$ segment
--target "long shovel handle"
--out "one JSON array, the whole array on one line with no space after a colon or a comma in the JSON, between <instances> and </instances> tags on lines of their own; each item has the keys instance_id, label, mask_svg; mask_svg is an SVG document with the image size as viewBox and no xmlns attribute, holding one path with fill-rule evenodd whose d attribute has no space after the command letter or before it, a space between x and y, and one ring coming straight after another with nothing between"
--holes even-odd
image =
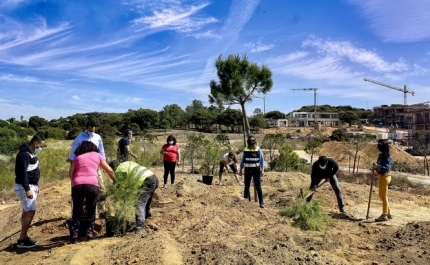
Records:
<instances>
[{"instance_id":1,"label":"long shovel handle","mask_svg":"<svg viewBox=\"0 0 430 265\"><path fill-rule=\"evenodd\" d=\"M315 193L316 189L315 191L313 191L304 197L304 199L306 199ZM325 181L321 183L315 188L318 189L319 188L326 183L328 182L325 180L323 180Z\"/></svg>"},{"instance_id":2,"label":"long shovel handle","mask_svg":"<svg viewBox=\"0 0 430 265\"><path fill-rule=\"evenodd\" d=\"M366 217L367 220L369 217L370 206L371 200L372 191L373 187L374 171L373 169L372 172L371 177L370 190L368 204L367 212Z\"/></svg>"}]
</instances>

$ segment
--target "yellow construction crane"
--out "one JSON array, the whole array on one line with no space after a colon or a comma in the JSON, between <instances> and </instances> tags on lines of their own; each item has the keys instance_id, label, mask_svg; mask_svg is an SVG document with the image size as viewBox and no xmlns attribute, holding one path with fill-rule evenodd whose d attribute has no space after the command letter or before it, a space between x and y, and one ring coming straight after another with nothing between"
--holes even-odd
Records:
<instances>
[{"instance_id":1,"label":"yellow construction crane","mask_svg":"<svg viewBox=\"0 0 430 265\"><path fill-rule=\"evenodd\" d=\"M317 93L316 92L318 88L300 88L296 89L290 89L294 91L297 90L313 90L314 92L314 125L315 127L317 122L316 113L316 97Z\"/></svg>"},{"instance_id":2,"label":"yellow construction crane","mask_svg":"<svg viewBox=\"0 0 430 265\"><path fill-rule=\"evenodd\" d=\"M383 83L367 78L364 78L364 81L372 82L373 83L390 88L395 90L400 91L404 93L404 104L406 107L407 103L407 98L406 94L409 93L411 93L413 97L415 94L415 92L414 91L410 91L406 89L406 84L404 84L404 88L403 89L399 88Z\"/></svg>"}]
</instances>

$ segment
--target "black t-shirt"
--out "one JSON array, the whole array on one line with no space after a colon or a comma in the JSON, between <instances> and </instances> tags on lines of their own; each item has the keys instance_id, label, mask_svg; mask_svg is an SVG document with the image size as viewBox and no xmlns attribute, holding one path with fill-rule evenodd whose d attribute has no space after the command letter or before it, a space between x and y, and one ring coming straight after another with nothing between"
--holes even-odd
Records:
<instances>
[{"instance_id":1,"label":"black t-shirt","mask_svg":"<svg viewBox=\"0 0 430 265\"><path fill-rule=\"evenodd\" d=\"M129 146L130 144L130 142L128 138L127 137L123 137L118 143L118 147L119 149L120 155L124 156L128 156L128 152L126 151L125 146Z\"/></svg>"}]
</instances>

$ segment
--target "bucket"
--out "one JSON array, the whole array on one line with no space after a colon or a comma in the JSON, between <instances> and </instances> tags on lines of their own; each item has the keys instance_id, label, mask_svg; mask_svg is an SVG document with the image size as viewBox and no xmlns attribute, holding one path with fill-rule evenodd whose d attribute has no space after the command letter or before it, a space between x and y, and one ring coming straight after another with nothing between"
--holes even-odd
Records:
<instances>
[{"instance_id":1,"label":"bucket","mask_svg":"<svg viewBox=\"0 0 430 265\"><path fill-rule=\"evenodd\" d=\"M208 185L212 185L213 175L202 175L203 181L204 184Z\"/></svg>"}]
</instances>

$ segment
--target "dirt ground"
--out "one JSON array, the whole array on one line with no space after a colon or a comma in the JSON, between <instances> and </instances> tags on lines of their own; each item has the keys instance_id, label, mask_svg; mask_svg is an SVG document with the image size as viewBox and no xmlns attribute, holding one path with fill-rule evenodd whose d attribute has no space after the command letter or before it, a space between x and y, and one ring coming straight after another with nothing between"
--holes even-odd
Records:
<instances>
[{"instance_id":1,"label":"dirt ground","mask_svg":"<svg viewBox=\"0 0 430 265\"><path fill-rule=\"evenodd\" d=\"M213 185L206 185L197 181L202 176L189 174L177 169L176 184L165 189L161 187L156 190L152 207L152 214L142 235L131 234L120 237L106 237L104 219L96 220L96 228L99 238L93 241L82 240L76 244L70 244L67 227L64 221L71 215L70 192L70 183L67 179L41 187L36 215L29 231L30 237L40 241L36 247L28 250L16 249L15 244L19 234L21 206L16 203L0 208L0 264L210 264L331 264L430 264L429 238L430 234L430 195L430 186L411 188L406 192L389 189L389 199L393 219L383 223L372 222L381 214L382 206L378 197L378 187L373 188L370 212L370 218L366 220L370 186L344 182L339 179L349 217L339 214L334 193L329 185L323 185L314 197L323 200L323 210L333 218L333 223L323 231L304 231L291 226L292 219L280 216L278 210L297 202L300 188L307 189L310 179L309 175L296 172L267 172L263 178L263 190L266 208L260 209L257 202L243 199L243 187L236 185L233 176L224 174L222 187L218 185L218 177L214 178ZM322 150L329 156L335 157L331 152L340 153L341 146L324 146ZM163 173L162 167L153 169L161 182ZM399 159L411 159L410 155L399 151Z\"/></svg>"},{"instance_id":2,"label":"dirt ground","mask_svg":"<svg viewBox=\"0 0 430 265\"><path fill-rule=\"evenodd\" d=\"M97 220L96 229L101 238L90 242L82 241L77 244L70 244L65 219L70 216L70 183L66 180L41 187L37 213L28 235L39 241L38 247L26 250L15 249L15 244L20 228L20 206L16 204L1 210L0 227L1 231L0 240L0 264L430 264L429 240L430 232L430 197L415 193L389 192L393 219L383 224L365 221L370 186L340 182L348 212L354 218L346 218L338 213L335 196L329 185L322 186L314 197L324 200L324 211L331 215L334 221L324 232L304 231L291 226L292 220L277 214L282 207L293 204L298 198L299 190L308 186L309 176L301 173L285 173L269 172L264 176L263 187L266 208L260 209L257 202L243 199L243 187L235 185L234 176L223 176L224 186L219 186L216 179L211 186L197 181L201 176L178 172L176 184L165 189L159 188L156 192L152 208L153 217L148 220L144 235L126 235L122 237L105 237L104 220ZM378 188L373 188L369 221L378 217L381 211L381 204L377 196ZM158 168L154 170L161 181L162 170Z\"/></svg>"}]
</instances>

